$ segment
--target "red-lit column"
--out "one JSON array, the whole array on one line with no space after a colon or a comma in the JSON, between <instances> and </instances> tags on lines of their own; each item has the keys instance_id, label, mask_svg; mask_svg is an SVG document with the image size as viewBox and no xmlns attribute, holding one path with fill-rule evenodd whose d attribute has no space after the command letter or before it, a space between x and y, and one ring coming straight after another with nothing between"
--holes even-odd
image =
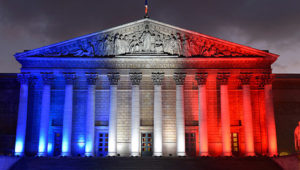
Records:
<instances>
[{"instance_id":1,"label":"red-lit column","mask_svg":"<svg viewBox=\"0 0 300 170\"><path fill-rule=\"evenodd\" d=\"M175 73L173 78L174 78L176 85L176 131L177 149L177 156L186 156L185 147L185 133L184 106L184 83L186 75L185 73Z\"/></svg>"},{"instance_id":2,"label":"red-lit column","mask_svg":"<svg viewBox=\"0 0 300 170\"><path fill-rule=\"evenodd\" d=\"M196 73L195 79L197 80L198 86L198 109L198 114L199 120L198 124L199 132L199 156L208 156L208 137L207 118L207 110L206 93L206 89L207 73Z\"/></svg>"},{"instance_id":3,"label":"red-lit column","mask_svg":"<svg viewBox=\"0 0 300 170\"><path fill-rule=\"evenodd\" d=\"M230 156L232 155L231 148L231 142L230 123L230 116L229 107L228 88L228 83L229 73L219 73L217 76L217 80L218 80L220 84L221 108L221 122L222 140L223 156Z\"/></svg>"},{"instance_id":4,"label":"red-lit column","mask_svg":"<svg viewBox=\"0 0 300 170\"><path fill-rule=\"evenodd\" d=\"M242 83L243 95L243 113L244 121L243 119L245 138L245 156L253 156L255 155L254 148L254 144L253 127L252 108L251 101L250 82L251 76L253 75L246 73L242 73L239 77Z\"/></svg>"},{"instance_id":5,"label":"red-lit column","mask_svg":"<svg viewBox=\"0 0 300 170\"><path fill-rule=\"evenodd\" d=\"M273 100L272 87L272 83L273 75L269 74L265 74L261 76L262 84L261 84L264 88L265 108L266 114L265 118L267 134L268 142L268 154L269 156L273 156L278 154L277 149L277 141L276 130L274 112Z\"/></svg>"}]
</instances>

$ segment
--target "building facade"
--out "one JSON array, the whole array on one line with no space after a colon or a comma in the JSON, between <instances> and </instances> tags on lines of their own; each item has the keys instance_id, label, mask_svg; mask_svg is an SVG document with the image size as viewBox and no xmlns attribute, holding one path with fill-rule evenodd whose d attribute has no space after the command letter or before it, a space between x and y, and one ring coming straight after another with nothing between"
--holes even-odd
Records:
<instances>
[{"instance_id":1,"label":"building facade","mask_svg":"<svg viewBox=\"0 0 300 170\"><path fill-rule=\"evenodd\" d=\"M270 156L277 155L277 143L272 92L272 73L271 66L277 59L278 55L233 43L166 24L146 18L141 20L45 47L16 54L16 60L22 64L21 73L17 75L20 82L20 94L15 147L15 155L62 156L75 156L79 155L92 156L187 156L229 156L234 155L243 156L266 155Z\"/></svg>"}]
</instances>

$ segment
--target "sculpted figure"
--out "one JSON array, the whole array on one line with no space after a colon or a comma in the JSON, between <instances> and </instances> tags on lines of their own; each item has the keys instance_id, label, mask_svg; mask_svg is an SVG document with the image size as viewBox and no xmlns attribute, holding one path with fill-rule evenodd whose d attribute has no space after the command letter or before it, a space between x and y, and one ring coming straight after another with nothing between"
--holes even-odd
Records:
<instances>
[{"instance_id":1,"label":"sculpted figure","mask_svg":"<svg viewBox=\"0 0 300 170\"><path fill-rule=\"evenodd\" d=\"M116 36L115 43L115 50L116 54L125 54L126 52L127 47L128 49L127 42L128 41L125 41L124 37L121 33L121 35L117 34Z\"/></svg>"},{"instance_id":2,"label":"sculpted figure","mask_svg":"<svg viewBox=\"0 0 300 170\"><path fill-rule=\"evenodd\" d=\"M182 50L181 45L182 43L180 39L181 39L180 34L176 33L178 34L174 35L174 46L173 44L174 48L174 54L181 55L182 54Z\"/></svg>"},{"instance_id":3,"label":"sculpted figure","mask_svg":"<svg viewBox=\"0 0 300 170\"><path fill-rule=\"evenodd\" d=\"M91 42L90 42L85 41L81 42L78 49L71 53L75 56L93 56L94 54L94 48Z\"/></svg>"},{"instance_id":4,"label":"sculpted figure","mask_svg":"<svg viewBox=\"0 0 300 170\"><path fill-rule=\"evenodd\" d=\"M152 52L154 49L154 44L155 44L154 40L155 38L151 33L149 29L149 26L147 25L144 32L142 36L143 38L142 37L143 41L143 51L146 52Z\"/></svg>"},{"instance_id":5,"label":"sculpted figure","mask_svg":"<svg viewBox=\"0 0 300 170\"><path fill-rule=\"evenodd\" d=\"M190 44L190 52L192 56L200 55L199 54L199 46L197 44L198 38L196 37L191 37Z\"/></svg>"},{"instance_id":6,"label":"sculpted figure","mask_svg":"<svg viewBox=\"0 0 300 170\"><path fill-rule=\"evenodd\" d=\"M162 53L163 51L163 42L161 38L161 35L159 34L157 34L155 42L155 51L158 53Z\"/></svg>"},{"instance_id":7,"label":"sculpted figure","mask_svg":"<svg viewBox=\"0 0 300 170\"><path fill-rule=\"evenodd\" d=\"M123 44L122 43L124 50L125 53L129 53L129 42L128 37L129 36L125 35L123 41L122 40Z\"/></svg>"},{"instance_id":8,"label":"sculpted figure","mask_svg":"<svg viewBox=\"0 0 300 170\"><path fill-rule=\"evenodd\" d=\"M112 55L113 55L114 48L114 44L113 40L114 38L110 35L108 35L105 41L105 47L106 45L105 51L105 55L109 55L107 56Z\"/></svg>"},{"instance_id":9,"label":"sculpted figure","mask_svg":"<svg viewBox=\"0 0 300 170\"><path fill-rule=\"evenodd\" d=\"M296 152L300 152L300 122L299 120L298 125L295 129L294 134L295 144L295 148Z\"/></svg>"},{"instance_id":10,"label":"sculpted figure","mask_svg":"<svg viewBox=\"0 0 300 170\"><path fill-rule=\"evenodd\" d=\"M191 56L191 52L190 41L189 43L190 39L189 36L185 35L183 38L183 50L184 48L183 52L184 50L184 55L187 56Z\"/></svg>"},{"instance_id":11,"label":"sculpted figure","mask_svg":"<svg viewBox=\"0 0 300 170\"><path fill-rule=\"evenodd\" d=\"M140 52L140 42L138 38L137 39L136 35L133 35L132 40L130 43L130 52L134 53L139 52Z\"/></svg>"},{"instance_id":12,"label":"sculpted figure","mask_svg":"<svg viewBox=\"0 0 300 170\"><path fill-rule=\"evenodd\" d=\"M164 46L165 44L164 51L164 52L169 54L173 54L172 44L174 44L172 42L171 35L167 35L164 39L165 39Z\"/></svg>"}]
</instances>

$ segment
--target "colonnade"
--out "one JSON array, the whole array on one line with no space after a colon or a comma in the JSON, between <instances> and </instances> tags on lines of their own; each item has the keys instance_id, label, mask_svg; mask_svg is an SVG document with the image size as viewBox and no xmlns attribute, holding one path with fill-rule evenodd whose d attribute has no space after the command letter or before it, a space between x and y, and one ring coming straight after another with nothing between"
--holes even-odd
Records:
<instances>
[{"instance_id":1,"label":"colonnade","mask_svg":"<svg viewBox=\"0 0 300 170\"><path fill-rule=\"evenodd\" d=\"M208 73L195 73L195 79L198 84L198 91L199 105L198 115L199 119L198 123L199 137L199 156L209 156L208 138L207 107L206 88ZM163 126L162 95L162 84L164 77L164 73L160 72L156 72L151 75L154 87L154 135L153 156L163 156L163 131L162 124ZM221 120L222 146L223 156L231 156L231 146L230 117L228 91L228 85L229 73L218 73L216 80L220 86ZM140 124L140 83L142 79L142 73L133 72L129 74L132 87L131 118L131 156L139 156ZM95 96L96 82L98 78L98 73L86 73L86 79L88 83L87 100L85 152L85 156L94 156L95 136ZM251 73L241 73L239 77L242 84L244 128L245 134L245 156L255 156L254 147L253 124L250 88ZM38 156L47 156L48 135L51 87L51 82L54 78L52 73L40 73L43 81L41 116L39 135L39 141ZM73 83L76 78L75 73L64 73L66 83L65 90L65 100L63 117L62 156L71 156L72 117L73 99ZM21 83L20 94L18 120L15 149L15 154L20 156L24 155L27 115L28 93L28 86L30 78L30 73L22 73L17 76ZM277 145L272 93L272 78L270 74L265 74L257 77L260 81L264 89L266 117L266 125L268 141L268 153L270 156L277 155ZM174 73L173 78L176 84L176 132L177 156L185 156L185 136L184 101L184 85L186 73ZM120 73L108 73L107 76L110 83L110 92L109 123L108 156L117 156L117 87L120 77Z\"/></svg>"}]
</instances>

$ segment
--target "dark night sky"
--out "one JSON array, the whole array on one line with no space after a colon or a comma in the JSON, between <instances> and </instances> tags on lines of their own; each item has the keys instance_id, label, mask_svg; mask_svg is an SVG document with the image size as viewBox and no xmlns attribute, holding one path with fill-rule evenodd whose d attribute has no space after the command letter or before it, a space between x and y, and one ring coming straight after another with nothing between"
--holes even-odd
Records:
<instances>
[{"instance_id":1,"label":"dark night sky","mask_svg":"<svg viewBox=\"0 0 300 170\"><path fill-rule=\"evenodd\" d=\"M149 0L150 18L156 20L184 28L260 49L267 49L271 52L280 55L279 59L273 66L275 73L300 73L300 36L300 0L294 0L195 0ZM13 54L28 49L32 49L73 38L82 35L99 31L143 18L144 8L144 0L0 0L0 72L19 72L20 65L14 59Z\"/></svg>"}]
</instances>

